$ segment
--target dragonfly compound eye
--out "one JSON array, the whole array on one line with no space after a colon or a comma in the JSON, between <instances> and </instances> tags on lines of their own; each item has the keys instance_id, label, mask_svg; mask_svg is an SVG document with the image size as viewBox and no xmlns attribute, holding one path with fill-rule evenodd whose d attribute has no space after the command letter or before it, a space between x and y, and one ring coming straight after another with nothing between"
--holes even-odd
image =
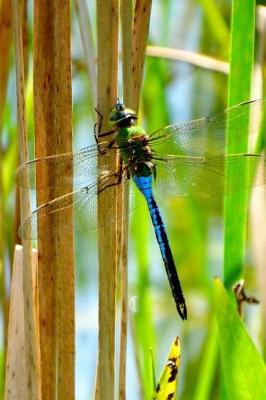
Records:
<instances>
[{"instance_id":1,"label":"dragonfly compound eye","mask_svg":"<svg viewBox=\"0 0 266 400\"><path fill-rule=\"evenodd\" d=\"M133 124L137 118L135 111L132 110L125 107L123 103L117 102L114 108L113 108L109 117L109 123L111 126L115 126L119 127L124 126L129 126Z\"/></svg>"},{"instance_id":2,"label":"dragonfly compound eye","mask_svg":"<svg viewBox=\"0 0 266 400\"><path fill-rule=\"evenodd\" d=\"M125 109L125 106L120 100L118 96L116 103L114 107L115 109L116 107L117 111L121 111Z\"/></svg>"},{"instance_id":3,"label":"dragonfly compound eye","mask_svg":"<svg viewBox=\"0 0 266 400\"><path fill-rule=\"evenodd\" d=\"M117 103L115 109L116 107L117 111L120 111L118 112L125 110L125 108L124 104L121 103Z\"/></svg>"}]
</instances>

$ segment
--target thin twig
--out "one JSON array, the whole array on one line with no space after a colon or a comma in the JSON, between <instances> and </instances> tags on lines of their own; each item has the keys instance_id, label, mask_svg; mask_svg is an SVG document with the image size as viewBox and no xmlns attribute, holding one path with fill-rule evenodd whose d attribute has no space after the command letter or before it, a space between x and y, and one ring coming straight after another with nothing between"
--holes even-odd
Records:
<instances>
[{"instance_id":1,"label":"thin twig","mask_svg":"<svg viewBox=\"0 0 266 400\"><path fill-rule=\"evenodd\" d=\"M194 66L214 71L220 72L227 75L229 72L229 63L201 54L190 51L170 48L155 46L147 46L147 56L165 58L172 60L188 63Z\"/></svg>"}]
</instances>

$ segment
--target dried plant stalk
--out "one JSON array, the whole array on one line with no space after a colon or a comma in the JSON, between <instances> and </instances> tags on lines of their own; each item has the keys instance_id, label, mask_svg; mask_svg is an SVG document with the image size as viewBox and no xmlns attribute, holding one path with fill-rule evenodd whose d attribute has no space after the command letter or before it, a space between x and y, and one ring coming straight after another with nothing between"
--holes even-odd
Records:
<instances>
[{"instance_id":1,"label":"dried plant stalk","mask_svg":"<svg viewBox=\"0 0 266 400\"><path fill-rule=\"evenodd\" d=\"M8 334L8 344L6 366L5 395L5 400L14 399L26 399L31 398L32 393L27 386L26 361L25 333L24 310L24 306L21 300L24 296L23 291L23 247L18 244L15 248L12 272L10 307ZM32 283L33 285L31 289L32 297L37 301L36 285L37 269L37 251L32 251L32 267L31 271L32 275ZM35 302L36 315L38 306Z\"/></svg>"},{"instance_id":2,"label":"dried plant stalk","mask_svg":"<svg viewBox=\"0 0 266 400\"><path fill-rule=\"evenodd\" d=\"M46 219L38 220L38 232L43 232L38 242L38 271L40 298L40 340L41 352L42 392L43 398L62 398L74 399L74 265L73 228L69 222L65 227L65 219L72 220L72 209L70 208ZM36 153L37 157L70 152L72 148L72 103L71 80L70 31L70 4L68 0L56 1L36 0L34 12L34 108ZM60 167L60 170L50 170L46 176L37 168L37 197L38 205L72 191L71 183L72 169ZM68 184L64 186L60 182L62 174L69 176ZM55 190L40 191L38 185L39 181L42 187L54 186Z\"/></svg>"},{"instance_id":3,"label":"dried plant stalk","mask_svg":"<svg viewBox=\"0 0 266 400\"><path fill-rule=\"evenodd\" d=\"M115 187L101 193L98 200L98 211L99 231L98 235L99 247L99 342L97 378L98 386L96 392L96 396L102 400L109 400L114 399L115 387L115 313L117 262L118 247L117 246L117 227L115 223L109 224L103 223L113 218L117 211L117 188ZM107 122L108 116L116 98L117 90L118 43L118 0L98 0L97 5L98 58L98 109L103 116L102 130L106 131L110 129ZM117 164L117 158L115 154L108 167L114 169ZM103 158L99 157L99 168L101 164Z\"/></svg>"},{"instance_id":4,"label":"dried plant stalk","mask_svg":"<svg viewBox=\"0 0 266 400\"><path fill-rule=\"evenodd\" d=\"M133 17L133 6L132 1L121 2L122 49L123 71L123 96L125 104L133 109L137 110L139 105L140 91L142 81L148 36L148 31L151 8L151 1L136 1ZM120 398L125 398L126 388L126 356L127 334L127 265L128 239L128 209L127 209L129 193L129 183L125 183L121 195L123 211L123 219L121 241L121 313L120 336L119 385L119 392Z\"/></svg>"},{"instance_id":5,"label":"dried plant stalk","mask_svg":"<svg viewBox=\"0 0 266 400\"><path fill-rule=\"evenodd\" d=\"M39 342L39 335L35 305L35 300L32 289L34 285L32 274L32 256L31 243L28 241L22 241L23 249L23 277L24 307L25 339L26 361L27 387L27 398L40 399L40 365ZM16 65L16 77L17 99L17 113L19 140L20 158L20 162L24 162L28 159L25 108L24 83L24 64L22 38L22 18L23 2L14 0L12 4L13 12L13 18ZM30 202L28 190L21 190L21 195L20 199L21 205L21 217L23 220L30 211Z\"/></svg>"}]
</instances>

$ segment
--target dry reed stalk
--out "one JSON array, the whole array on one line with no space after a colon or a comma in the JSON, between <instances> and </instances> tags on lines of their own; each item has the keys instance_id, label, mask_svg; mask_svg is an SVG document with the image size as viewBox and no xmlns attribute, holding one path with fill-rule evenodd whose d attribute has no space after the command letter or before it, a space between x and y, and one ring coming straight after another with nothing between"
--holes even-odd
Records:
<instances>
[{"instance_id":1,"label":"dry reed stalk","mask_svg":"<svg viewBox=\"0 0 266 400\"><path fill-rule=\"evenodd\" d=\"M123 94L125 104L137 111L139 107L140 90L141 88L148 36L151 7L151 1L140 1L136 1L133 16L133 5L131 1L121 3L122 48L123 72ZM128 213L129 183L124 183L122 190L123 219L122 238L121 269L121 311L120 334L119 387L119 392L120 398L125 398L126 394L126 356L127 334L127 264L128 240Z\"/></svg>"},{"instance_id":2,"label":"dry reed stalk","mask_svg":"<svg viewBox=\"0 0 266 400\"><path fill-rule=\"evenodd\" d=\"M72 214L72 208L68 209L38 221L38 282L40 294L40 335L41 357L42 389L43 398L74 399L75 388L74 383L74 261ZM56 1L36 0L34 4L34 107L36 156L40 157L72 151L72 101L71 78L70 33L70 4L68 0ZM37 203L41 204L72 191L72 168L60 166L60 170L52 170L45 174L37 168ZM62 175L69 177L68 183L63 186L60 181ZM39 187L54 187L44 191ZM65 226L66 219L70 222Z\"/></svg>"},{"instance_id":3,"label":"dry reed stalk","mask_svg":"<svg viewBox=\"0 0 266 400\"><path fill-rule=\"evenodd\" d=\"M102 400L110 400L114 399L115 387L115 311L117 264L117 255L118 251L117 240L117 224L112 222L117 210L117 188L114 187L104 191L98 196L98 216L99 226L98 237L99 243L98 247L99 253L99 330L97 382L96 396ZM107 122L108 116L116 98L117 92L118 43L118 0L98 0L97 5L98 61L98 109L104 117L103 120L102 131L106 131L110 129ZM117 164L117 157L114 153L113 159L108 163L108 168L115 169ZM99 157L99 168L105 162L104 157ZM106 224L111 219L112 223Z\"/></svg>"},{"instance_id":4,"label":"dry reed stalk","mask_svg":"<svg viewBox=\"0 0 266 400\"><path fill-rule=\"evenodd\" d=\"M120 338L119 361L119 375L118 384L119 398L124 399L126 398L126 369L127 347L128 321L128 315L127 311L128 307L128 290L127 286L128 272L128 210L129 188L129 182L126 182L120 186L118 195L121 200L121 208L120 212L123 216L121 230L120 248L121 254L119 255L120 265L120 274L121 296L120 305L121 309L120 318ZM132 0L128 0L120 3L121 34L122 40L122 65L123 87L123 102L129 107L131 107L131 85L132 59L132 34L133 12L133 4Z\"/></svg>"},{"instance_id":5,"label":"dry reed stalk","mask_svg":"<svg viewBox=\"0 0 266 400\"><path fill-rule=\"evenodd\" d=\"M32 289L34 285L32 274L32 257L31 242L22 240L23 250L23 277L24 307L25 339L26 361L27 387L27 398L40 399L40 365L39 342L39 332L38 328L35 304L35 299L33 295ZM12 4L13 14L13 27L15 47L16 69L17 108L17 114L19 139L20 161L24 162L28 159L25 107L24 84L24 64L22 38L22 22L23 4L21 0L17 1L14 0ZM30 202L28 190L21 190L21 195L20 199L21 205L21 217L22 221L30 211Z\"/></svg>"},{"instance_id":6,"label":"dry reed stalk","mask_svg":"<svg viewBox=\"0 0 266 400\"><path fill-rule=\"evenodd\" d=\"M85 63L87 70L88 75L91 88L93 102L96 104L97 98L97 91L96 68L95 61L96 63L95 49L93 39L93 35L92 28L88 11L85 0L75 0L75 6L76 12L78 19L83 48L84 54Z\"/></svg>"},{"instance_id":7,"label":"dry reed stalk","mask_svg":"<svg viewBox=\"0 0 266 400\"><path fill-rule=\"evenodd\" d=\"M5 101L9 71L10 57L9 59L11 40L12 28L11 13L12 15L11 2L8 0L2 0L0 8L0 53L1 57L0 72L0 127L2 130L2 113Z\"/></svg>"},{"instance_id":8,"label":"dry reed stalk","mask_svg":"<svg viewBox=\"0 0 266 400\"><path fill-rule=\"evenodd\" d=\"M229 71L229 62L222 61L212 57L186 50L176 49L157 46L147 46L147 56L173 60L190 64L194 66L213 71L219 72L223 74L228 75Z\"/></svg>"},{"instance_id":9,"label":"dry reed stalk","mask_svg":"<svg viewBox=\"0 0 266 400\"><path fill-rule=\"evenodd\" d=\"M132 88L131 92L132 100L132 106L134 110L138 111L140 93L143 76L144 63L146 54L147 42L152 1L153 0L136 0L134 12L133 23L133 33L132 74Z\"/></svg>"},{"instance_id":10,"label":"dry reed stalk","mask_svg":"<svg viewBox=\"0 0 266 400\"><path fill-rule=\"evenodd\" d=\"M3 111L6 98L6 94L10 65L10 50L11 46L12 24L11 18L12 14L11 4L10 0L2 0L0 8L0 55L1 59L0 68L0 139L2 134L3 122L2 120L3 116ZM0 226L0 295L4 322L4 352L6 347L7 337L7 331L9 299L5 289L5 277L4 254L6 248L5 233L5 215L4 192L2 170L2 149L0 149Z\"/></svg>"},{"instance_id":11,"label":"dry reed stalk","mask_svg":"<svg viewBox=\"0 0 266 400\"><path fill-rule=\"evenodd\" d=\"M27 386L26 361L25 333L24 310L24 305L22 301L23 296L23 247L19 245L16 245L14 255L14 259L12 271L10 306L8 333L8 342L6 366L5 395L5 400L18 399L25 399L32 398ZM32 275L32 289L31 287L32 296L35 300L35 306L36 316L38 307L37 302L37 290L36 286L37 282L37 252L33 250L32 253L32 267L31 271Z\"/></svg>"}]
</instances>

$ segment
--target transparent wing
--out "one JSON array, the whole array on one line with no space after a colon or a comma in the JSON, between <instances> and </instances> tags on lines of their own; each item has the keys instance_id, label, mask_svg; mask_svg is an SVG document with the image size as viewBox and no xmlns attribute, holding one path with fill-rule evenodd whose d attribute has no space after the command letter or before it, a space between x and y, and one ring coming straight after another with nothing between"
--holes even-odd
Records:
<instances>
[{"instance_id":1,"label":"transparent wing","mask_svg":"<svg viewBox=\"0 0 266 400\"><path fill-rule=\"evenodd\" d=\"M154 153L159 155L169 153L170 150L172 154L178 154L194 156L217 155L225 154L226 133L229 124L238 143L244 140L242 128L243 124L247 119L249 115L258 116L264 100L253 100L247 102L241 103L224 111L217 115L211 117L198 119L183 123L177 123L163 128L151 134L149 142L153 149ZM258 124L250 125L249 130L249 137L255 136L258 131Z\"/></svg>"},{"instance_id":2,"label":"transparent wing","mask_svg":"<svg viewBox=\"0 0 266 400\"><path fill-rule=\"evenodd\" d=\"M38 173L40 177L45 177L45 179L38 179L38 189L42 189L47 190L55 186L58 187L70 185L73 185L73 188L82 188L82 187L91 185L91 180L96 178L97 167L100 175L102 171L107 171L110 160L117 148L107 148L108 142L100 143L100 149L104 152L100 170L97 166L97 157L99 153L99 149L97 145L89 146L75 152L44 157L35 159L22 164L16 171L16 184L21 187L35 189L36 187L36 177ZM55 177L59 177L59 179L55 179ZM51 170L54 173L51 175Z\"/></svg>"},{"instance_id":3,"label":"transparent wing","mask_svg":"<svg viewBox=\"0 0 266 400\"><path fill-rule=\"evenodd\" d=\"M80 221L86 221L86 225L91 229L97 227L97 197L99 192L111 190L109 189L115 185L122 184L128 179L125 171L119 179L116 173L108 173L104 174L97 180L93 181L87 186L81 189L78 189L46 202L47 203L41 205L25 218L19 229L19 235L25 239L36 239L38 224L41 225L44 220L49 224L53 224L55 219L58 217L63 221L62 228L62 234L68 225L72 226L73 222L72 218L69 220L69 211L72 211L74 218ZM40 228L38 231L38 237L43 236ZM121 218L122 214L117 217Z\"/></svg>"},{"instance_id":4,"label":"transparent wing","mask_svg":"<svg viewBox=\"0 0 266 400\"><path fill-rule=\"evenodd\" d=\"M99 192L103 191L108 194L111 188L118 185L124 185L128 179L127 171L125 169L119 178L116 173L102 173L101 177L93 181L87 186L73 191L57 198L53 198L45 203L36 208L33 212L28 215L19 227L19 233L20 237L30 240L38 237L42 237L41 227L43 222L51 226L57 221L57 217L61 220L62 235L67 227L73 227L73 221L72 215L77 223L75 226L76 230L83 229L84 225L88 229L95 229L99 225L97 220L98 212L97 208ZM136 193L136 190L133 191L131 186L129 198L124 198L124 208L118 208L117 212L113 219L106 221L106 224L110 224L116 221L120 223L126 212L142 205L145 203L144 197L140 193ZM28 190L24 188L20 190Z\"/></svg>"},{"instance_id":5,"label":"transparent wing","mask_svg":"<svg viewBox=\"0 0 266 400\"><path fill-rule=\"evenodd\" d=\"M157 167L156 169L157 173L155 186L164 196L175 197L217 197L234 193L240 191L248 190L253 186L266 184L266 160L265 156L254 154L235 154L237 155L219 156L201 157L171 156L173 155L166 156L162 159L155 160Z\"/></svg>"}]
</instances>

